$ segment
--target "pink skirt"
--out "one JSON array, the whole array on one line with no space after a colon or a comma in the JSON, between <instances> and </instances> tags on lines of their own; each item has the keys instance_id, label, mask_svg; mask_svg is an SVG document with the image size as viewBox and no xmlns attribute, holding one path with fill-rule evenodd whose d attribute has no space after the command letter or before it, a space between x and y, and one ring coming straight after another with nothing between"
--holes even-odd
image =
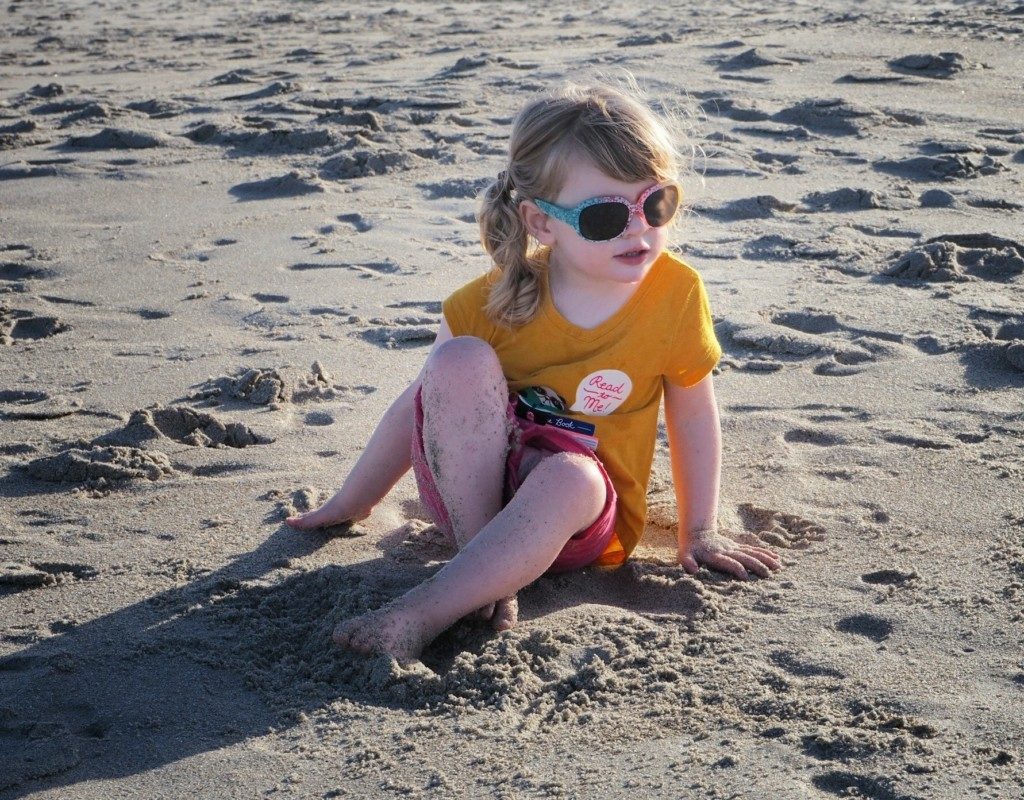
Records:
<instances>
[{"instance_id":1,"label":"pink skirt","mask_svg":"<svg viewBox=\"0 0 1024 800\"><path fill-rule=\"evenodd\" d=\"M569 434L551 426L540 425L520 418L515 414L514 405L510 401L506 411L509 421L515 424L510 426L509 452L505 470L503 500L506 505L520 487L519 474L526 445L547 451L577 453L593 460L597 465L605 481L606 493L605 505L598 517L589 527L570 538L547 571L551 574L585 567L601 556L613 537L617 495L601 461L592 450ZM412 446L412 463L421 499L430 512L437 527L452 539L453 534L449 515L427 463L422 436L423 412L420 390L415 396L415 422Z\"/></svg>"}]
</instances>

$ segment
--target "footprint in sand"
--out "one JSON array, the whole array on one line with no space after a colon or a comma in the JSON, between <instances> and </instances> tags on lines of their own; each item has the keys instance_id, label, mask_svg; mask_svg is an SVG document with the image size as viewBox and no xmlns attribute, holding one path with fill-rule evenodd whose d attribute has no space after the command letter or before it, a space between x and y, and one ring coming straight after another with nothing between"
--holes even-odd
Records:
<instances>
[{"instance_id":1,"label":"footprint in sand","mask_svg":"<svg viewBox=\"0 0 1024 800\"><path fill-rule=\"evenodd\" d=\"M878 570L861 575L861 580L866 583L874 585L895 586L905 586L919 581L920 575L914 570L907 571L889 568Z\"/></svg>"},{"instance_id":2,"label":"footprint in sand","mask_svg":"<svg viewBox=\"0 0 1024 800\"><path fill-rule=\"evenodd\" d=\"M17 590L47 586L78 580L91 580L99 576L99 570L89 565L63 562L11 562L0 563L0 587L13 588Z\"/></svg>"},{"instance_id":3,"label":"footprint in sand","mask_svg":"<svg viewBox=\"0 0 1024 800\"><path fill-rule=\"evenodd\" d=\"M829 363L836 363L850 367L877 360L877 345L865 335L843 325L831 313L809 310L804 312L787 312L775 314L769 322L756 315L747 315L720 322L716 327L724 340L729 353L749 351L782 357L782 361L758 356L738 366L745 369L763 371L770 368L779 369L788 361L826 358ZM831 335L844 332L859 334L856 341Z\"/></svg>"},{"instance_id":4,"label":"footprint in sand","mask_svg":"<svg viewBox=\"0 0 1024 800\"><path fill-rule=\"evenodd\" d=\"M825 541L826 529L820 524L793 514L757 506L750 503L742 503L737 508L739 516L748 533L770 546L788 549L806 549L816 542Z\"/></svg>"},{"instance_id":5,"label":"footprint in sand","mask_svg":"<svg viewBox=\"0 0 1024 800\"><path fill-rule=\"evenodd\" d=\"M12 420L46 420L62 418L82 411L82 402L77 399L69 399L61 396L54 397L45 392L20 390L0 390L0 418Z\"/></svg>"},{"instance_id":6,"label":"footprint in sand","mask_svg":"<svg viewBox=\"0 0 1024 800\"><path fill-rule=\"evenodd\" d=\"M290 299L288 296L268 293L253 293L251 297L261 303L287 303Z\"/></svg>"},{"instance_id":7,"label":"footprint in sand","mask_svg":"<svg viewBox=\"0 0 1024 800\"><path fill-rule=\"evenodd\" d=\"M36 340L48 338L71 330L71 326L56 317L48 316L37 316L31 312L0 305L0 345L11 345L20 340Z\"/></svg>"},{"instance_id":8,"label":"footprint in sand","mask_svg":"<svg viewBox=\"0 0 1024 800\"><path fill-rule=\"evenodd\" d=\"M844 679L848 676L843 672L835 668L813 663L797 654L789 651L781 650L769 653L769 659L772 663L794 676L801 678L826 677L840 679Z\"/></svg>"},{"instance_id":9,"label":"footprint in sand","mask_svg":"<svg viewBox=\"0 0 1024 800\"><path fill-rule=\"evenodd\" d=\"M36 713L22 715L13 708L0 705L0 747L4 754L4 770L0 771L0 790L12 789L30 781L44 778L51 779L79 765L82 761L78 740L65 723L41 717ZM5 665L10 659L0 660L0 673L5 669Z\"/></svg>"},{"instance_id":10,"label":"footprint in sand","mask_svg":"<svg viewBox=\"0 0 1024 800\"><path fill-rule=\"evenodd\" d=\"M883 641L890 636L894 628L893 623L879 616L865 613L844 617L836 623L836 629L841 632L862 636L877 642Z\"/></svg>"},{"instance_id":11,"label":"footprint in sand","mask_svg":"<svg viewBox=\"0 0 1024 800\"><path fill-rule=\"evenodd\" d=\"M802 428L797 428L784 432L782 439L788 443L808 444L820 447L829 447L848 444L848 439L825 430Z\"/></svg>"},{"instance_id":12,"label":"footprint in sand","mask_svg":"<svg viewBox=\"0 0 1024 800\"><path fill-rule=\"evenodd\" d=\"M359 213L340 214L337 218L338 221L352 227L357 233L363 233L373 229L373 224L365 217Z\"/></svg>"}]
</instances>

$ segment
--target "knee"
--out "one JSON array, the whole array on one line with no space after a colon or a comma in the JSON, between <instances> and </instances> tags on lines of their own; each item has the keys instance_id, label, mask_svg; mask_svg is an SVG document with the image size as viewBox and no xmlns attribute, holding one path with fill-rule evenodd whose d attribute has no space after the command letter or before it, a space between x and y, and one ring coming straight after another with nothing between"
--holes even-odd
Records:
<instances>
[{"instance_id":1,"label":"knee","mask_svg":"<svg viewBox=\"0 0 1024 800\"><path fill-rule=\"evenodd\" d=\"M594 521L604 508L608 496L604 475L595 460L579 454L562 452L546 457L536 468L537 477L556 490L563 500L578 507L580 516L586 518L586 525Z\"/></svg>"},{"instance_id":2,"label":"knee","mask_svg":"<svg viewBox=\"0 0 1024 800\"><path fill-rule=\"evenodd\" d=\"M431 354L427 361L424 376L425 381L441 377L447 385L460 386L483 379L490 381L502 374L500 363L494 350L488 343L479 338L471 336L459 336L445 342L438 346Z\"/></svg>"}]
</instances>

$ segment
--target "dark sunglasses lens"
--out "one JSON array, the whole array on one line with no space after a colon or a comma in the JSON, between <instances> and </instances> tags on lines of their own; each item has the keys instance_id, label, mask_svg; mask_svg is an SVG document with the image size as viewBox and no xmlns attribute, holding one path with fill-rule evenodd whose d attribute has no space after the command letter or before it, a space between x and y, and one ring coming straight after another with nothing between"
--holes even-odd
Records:
<instances>
[{"instance_id":1,"label":"dark sunglasses lens","mask_svg":"<svg viewBox=\"0 0 1024 800\"><path fill-rule=\"evenodd\" d=\"M582 236L588 240L601 241L612 239L624 231L628 223L629 211L628 207L618 202L603 202L586 207L581 213L579 219L579 225Z\"/></svg>"},{"instance_id":2,"label":"dark sunglasses lens","mask_svg":"<svg viewBox=\"0 0 1024 800\"><path fill-rule=\"evenodd\" d=\"M653 227L659 227L668 223L674 216L679 206L680 198L678 189L674 186L667 186L656 191L647 198L644 204L644 215L649 225Z\"/></svg>"}]
</instances>

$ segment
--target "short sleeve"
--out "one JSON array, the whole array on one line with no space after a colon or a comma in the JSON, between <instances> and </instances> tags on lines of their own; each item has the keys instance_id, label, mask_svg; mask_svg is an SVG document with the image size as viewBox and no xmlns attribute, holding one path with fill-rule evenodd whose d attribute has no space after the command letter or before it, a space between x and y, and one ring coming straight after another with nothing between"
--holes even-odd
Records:
<instances>
[{"instance_id":1,"label":"short sleeve","mask_svg":"<svg viewBox=\"0 0 1024 800\"><path fill-rule=\"evenodd\" d=\"M696 279L678 311L678 318L675 336L671 344L663 375L671 383L684 387L694 386L706 377L718 362L722 353L721 347L716 337L708 299L703 283L695 274Z\"/></svg>"},{"instance_id":2,"label":"short sleeve","mask_svg":"<svg viewBox=\"0 0 1024 800\"><path fill-rule=\"evenodd\" d=\"M484 275L460 287L442 302L442 311L453 336L474 336L491 342L494 327L484 311L490 288L490 275Z\"/></svg>"}]
</instances>

